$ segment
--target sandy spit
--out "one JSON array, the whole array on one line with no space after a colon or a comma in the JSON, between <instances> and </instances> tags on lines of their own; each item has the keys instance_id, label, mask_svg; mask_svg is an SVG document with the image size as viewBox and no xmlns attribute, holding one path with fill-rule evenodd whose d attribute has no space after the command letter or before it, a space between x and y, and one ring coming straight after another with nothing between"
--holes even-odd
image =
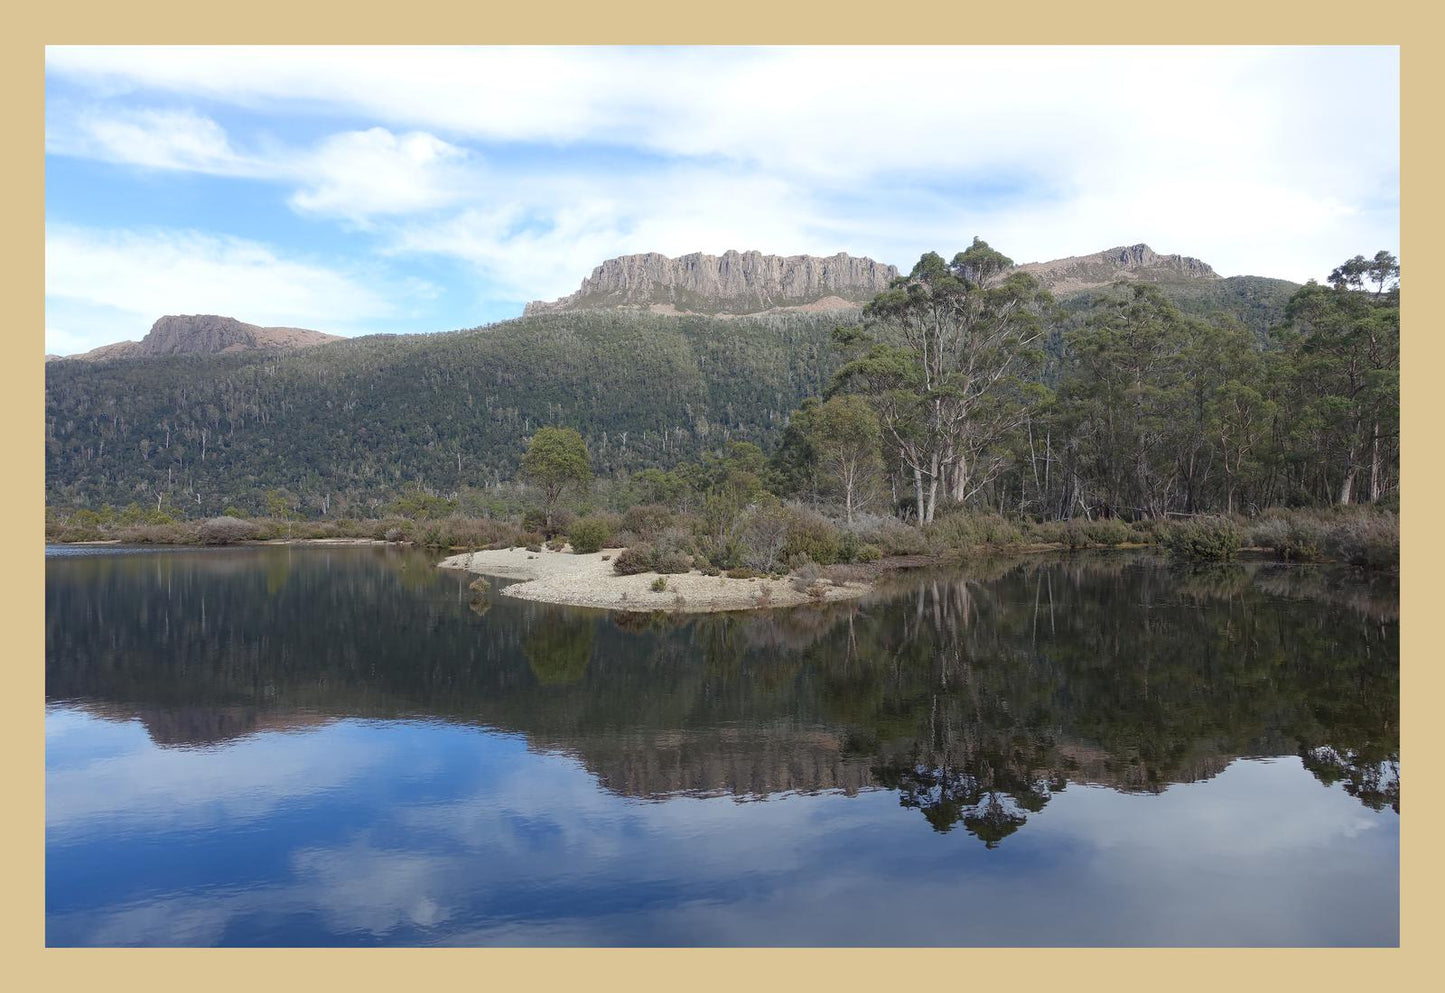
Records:
<instances>
[{"instance_id":1,"label":"sandy spit","mask_svg":"<svg viewBox=\"0 0 1445 993\"><path fill-rule=\"evenodd\" d=\"M651 572L621 577L614 572L612 560L623 550L611 549L589 554L573 554L567 549L534 553L519 549L487 550L450 556L439 563L439 567L504 578L524 580L501 589L501 594L534 601L635 612L669 611L684 612L709 612L784 607L819 601L794 589L788 580L746 580L706 576L698 572L666 575L667 588L659 593L649 588L659 575ZM824 602L857 598L870 590L870 584L854 582L839 587L824 583ZM768 591L766 600L761 599L764 588Z\"/></svg>"}]
</instances>

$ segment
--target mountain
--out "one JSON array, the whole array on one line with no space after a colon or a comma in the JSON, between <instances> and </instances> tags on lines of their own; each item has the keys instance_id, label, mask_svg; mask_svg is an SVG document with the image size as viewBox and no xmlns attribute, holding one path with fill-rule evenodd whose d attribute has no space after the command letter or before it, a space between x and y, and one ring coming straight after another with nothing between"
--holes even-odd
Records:
<instances>
[{"instance_id":1,"label":"mountain","mask_svg":"<svg viewBox=\"0 0 1445 993\"><path fill-rule=\"evenodd\" d=\"M154 503L157 485L194 513L214 516L230 505L259 512L269 489L284 488L301 497L308 513L324 499L333 513L365 515L414 484L449 492L513 479L528 437L541 425L565 424L583 431L600 474L674 464L736 439L774 446L798 402L824 390L840 359L829 338L837 323L858 319L858 310L823 313L793 312L737 317L669 316L617 309L546 314L453 333L366 336L300 350L161 355L144 361L46 363L46 498L57 505Z\"/></svg>"},{"instance_id":2,"label":"mountain","mask_svg":"<svg viewBox=\"0 0 1445 993\"><path fill-rule=\"evenodd\" d=\"M624 256L606 261L594 269L575 293L553 302L534 301L525 307L524 316L565 311L626 307L652 310L656 313L749 314L785 309L818 310L842 309L865 302L884 289L898 274L896 267L840 253L830 257L765 255L756 251L728 251L720 256L695 253L674 259L657 253Z\"/></svg>"},{"instance_id":3,"label":"mountain","mask_svg":"<svg viewBox=\"0 0 1445 993\"><path fill-rule=\"evenodd\" d=\"M151 358L160 356L229 353L244 351L302 348L337 340L339 336L312 330L290 327L260 327L229 317L213 315L169 315L159 318L141 341L125 341L102 346L85 353L68 357L47 356L47 362L62 358L93 362L122 358Z\"/></svg>"},{"instance_id":4,"label":"mountain","mask_svg":"<svg viewBox=\"0 0 1445 993\"><path fill-rule=\"evenodd\" d=\"M1020 265L1012 270L1031 274L1059 299L1083 292L1107 286L1120 279L1167 283L1221 279L1210 266L1198 259L1179 255L1160 255L1143 243L1130 246L1121 246L1086 255Z\"/></svg>"},{"instance_id":5,"label":"mountain","mask_svg":"<svg viewBox=\"0 0 1445 993\"><path fill-rule=\"evenodd\" d=\"M1211 319L1223 315L1237 320L1261 336L1283 319L1286 303L1302 285L1286 280L1255 276L1220 277L1210 266L1199 259L1175 254L1161 255L1143 243L1111 248L1096 253L1016 266L1010 271L1028 272L1048 288L1076 323L1118 280L1144 282L1154 285L1184 313Z\"/></svg>"},{"instance_id":6,"label":"mountain","mask_svg":"<svg viewBox=\"0 0 1445 993\"><path fill-rule=\"evenodd\" d=\"M326 348L298 347L332 340L319 332L260 328L222 317L163 317L144 340L98 349L79 361L46 362L46 489L48 502L66 507L155 502L158 489L195 514L217 515L229 506L261 511L268 489L289 489L308 513L366 515L417 484L442 493L474 492L513 478L527 438L542 424L572 425L585 436L599 474L677 464L736 439L772 447L803 397L821 395L842 358L830 339L834 327L859 320L861 305L895 276L894 267L841 255L826 259L727 253L722 256L630 256L600 265L576 294L524 317L477 329L436 334L376 335L331 342ZM1149 280L1189 314L1238 319L1262 336L1279 321L1296 284L1258 277L1220 278L1204 263L1135 246L1022 267L1065 288L1050 354L1061 355L1063 331L1086 320L1089 306L1119 278ZM685 306L717 308L714 314L683 313ZM95 361L118 354L148 361Z\"/></svg>"}]
</instances>

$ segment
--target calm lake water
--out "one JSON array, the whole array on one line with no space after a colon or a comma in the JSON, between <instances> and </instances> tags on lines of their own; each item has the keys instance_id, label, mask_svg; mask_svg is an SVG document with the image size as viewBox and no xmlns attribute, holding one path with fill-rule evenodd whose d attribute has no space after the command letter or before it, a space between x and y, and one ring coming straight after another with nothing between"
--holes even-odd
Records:
<instances>
[{"instance_id":1,"label":"calm lake water","mask_svg":"<svg viewBox=\"0 0 1445 993\"><path fill-rule=\"evenodd\" d=\"M440 571L426 554L379 548L270 547L203 550L47 549L46 910L49 945L1393 945L1398 943L1398 601L1395 585L1328 568L1249 564L1192 570L1139 554L1019 559L901 577L869 601L762 614L691 617L617 615L489 597L471 604L465 575Z\"/></svg>"}]
</instances>

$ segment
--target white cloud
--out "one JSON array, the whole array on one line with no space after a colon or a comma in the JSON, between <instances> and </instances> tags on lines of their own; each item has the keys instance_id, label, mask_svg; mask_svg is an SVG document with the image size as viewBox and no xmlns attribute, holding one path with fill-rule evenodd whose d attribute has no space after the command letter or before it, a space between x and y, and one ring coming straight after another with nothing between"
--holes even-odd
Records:
<instances>
[{"instance_id":1,"label":"white cloud","mask_svg":"<svg viewBox=\"0 0 1445 993\"><path fill-rule=\"evenodd\" d=\"M248 240L175 230L104 230L53 224L46 231L46 295L49 304L47 338L52 351L59 345L75 350L142 336L159 315L183 313L216 313L263 325L309 326L326 331L348 331L399 312L384 288L358 275L313 262L287 257L271 246ZM51 333L51 322L62 332L59 341Z\"/></svg>"},{"instance_id":2,"label":"white cloud","mask_svg":"<svg viewBox=\"0 0 1445 993\"><path fill-rule=\"evenodd\" d=\"M265 168L259 163L247 161L233 149L223 128L210 118L188 110L134 109L105 113L92 109L76 113L59 114L47 121L47 153L90 157L112 162L152 168L182 170L221 175L243 176L264 174Z\"/></svg>"},{"instance_id":3,"label":"white cloud","mask_svg":"<svg viewBox=\"0 0 1445 993\"><path fill-rule=\"evenodd\" d=\"M1220 272L1318 278L1348 255L1398 246L1398 50L1394 48L541 48L183 48L53 47L47 50L47 73L121 112L87 118L82 141L54 139L55 150L159 167L262 176L292 185L289 201L297 211L370 225L397 218L378 243L386 249L444 254L476 264L496 295L514 299L560 295L604 258L631 251L721 251L731 246L784 253L847 250L906 266L924 250L954 251L979 233L1020 261L1041 260L1138 241L1203 258ZM378 126L292 147L239 151L215 121L193 112L134 112L135 101L179 98L260 114L361 119Z\"/></svg>"},{"instance_id":4,"label":"white cloud","mask_svg":"<svg viewBox=\"0 0 1445 993\"><path fill-rule=\"evenodd\" d=\"M304 185L289 200L297 210L361 219L376 214L404 214L438 207L463 198L473 178L465 169L467 152L424 131L397 135L379 126L362 132L346 132L329 137L315 151L295 164L294 170Z\"/></svg>"}]
</instances>

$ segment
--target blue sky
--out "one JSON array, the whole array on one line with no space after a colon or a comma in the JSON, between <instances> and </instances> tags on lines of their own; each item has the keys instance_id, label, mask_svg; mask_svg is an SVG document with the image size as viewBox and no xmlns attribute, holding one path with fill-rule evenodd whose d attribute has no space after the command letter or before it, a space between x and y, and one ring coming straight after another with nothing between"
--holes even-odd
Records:
<instances>
[{"instance_id":1,"label":"blue sky","mask_svg":"<svg viewBox=\"0 0 1445 993\"><path fill-rule=\"evenodd\" d=\"M633 252L855 253L906 267L929 249L952 255L977 234L1022 263L1138 242L1204 259L1222 273L1321 279L1345 257L1398 247L1398 50L1394 48L305 48L51 47L46 56L47 351L66 354L141 335L164 313L222 313L258 324L308 327L345 334L450 330L516 316L525 302L568 294L602 259Z\"/></svg>"}]
</instances>

